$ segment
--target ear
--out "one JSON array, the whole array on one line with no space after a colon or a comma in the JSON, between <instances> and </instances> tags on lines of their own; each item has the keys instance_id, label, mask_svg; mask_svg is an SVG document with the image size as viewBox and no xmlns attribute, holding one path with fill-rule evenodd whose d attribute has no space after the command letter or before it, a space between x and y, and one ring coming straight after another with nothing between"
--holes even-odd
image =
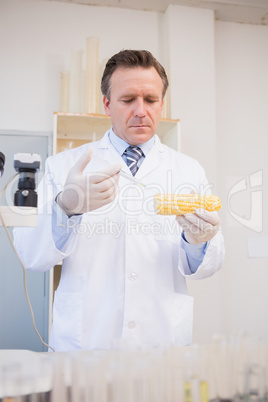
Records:
<instances>
[{"instance_id":1,"label":"ear","mask_svg":"<svg viewBox=\"0 0 268 402\"><path fill-rule=\"evenodd\" d=\"M103 102L105 113L108 117L109 116L111 115L110 106L110 102L106 96L103 96Z\"/></svg>"},{"instance_id":2,"label":"ear","mask_svg":"<svg viewBox=\"0 0 268 402\"><path fill-rule=\"evenodd\" d=\"M164 101L162 98L161 107L161 113L163 111Z\"/></svg>"}]
</instances>

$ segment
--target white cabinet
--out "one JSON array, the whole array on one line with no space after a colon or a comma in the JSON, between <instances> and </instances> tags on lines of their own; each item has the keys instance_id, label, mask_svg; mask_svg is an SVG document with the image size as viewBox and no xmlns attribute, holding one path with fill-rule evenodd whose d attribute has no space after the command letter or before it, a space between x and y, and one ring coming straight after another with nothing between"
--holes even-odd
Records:
<instances>
[{"instance_id":1,"label":"white cabinet","mask_svg":"<svg viewBox=\"0 0 268 402\"><path fill-rule=\"evenodd\" d=\"M72 148L92 141L99 140L111 126L111 122L110 118L104 115L85 114L75 113L54 112L53 144L53 153L61 152L66 149ZM163 143L177 150L180 150L180 127L179 120L161 119L157 133Z\"/></svg>"}]
</instances>

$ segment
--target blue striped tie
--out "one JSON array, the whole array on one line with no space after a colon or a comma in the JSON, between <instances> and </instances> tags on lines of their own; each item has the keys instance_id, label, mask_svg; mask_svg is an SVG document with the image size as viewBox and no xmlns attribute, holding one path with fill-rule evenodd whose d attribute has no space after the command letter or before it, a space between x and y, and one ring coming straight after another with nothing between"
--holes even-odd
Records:
<instances>
[{"instance_id":1,"label":"blue striped tie","mask_svg":"<svg viewBox=\"0 0 268 402\"><path fill-rule=\"evenodd\" d=\"M143 153L141 149L137 146L129 146L124 152L125 156L126 154L127 164L133 176L137 173L138 169L137 163L140 158L142 157Z\"/></svg>"}]
</instances>

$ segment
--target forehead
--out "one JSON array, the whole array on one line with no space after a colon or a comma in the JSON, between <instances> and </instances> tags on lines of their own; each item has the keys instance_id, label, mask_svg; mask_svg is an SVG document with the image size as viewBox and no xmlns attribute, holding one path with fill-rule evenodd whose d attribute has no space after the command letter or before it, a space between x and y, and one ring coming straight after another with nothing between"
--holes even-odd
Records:
<instances>
[{"instance_id":1,"label":"forehead","mask_svg":"<svg viewBox=\"0 0 268 402\"><path fill-rule=\"evenodd\" d=\"M163 83L161 78L154 67L147 68L137 67L130 68L118 68L113 74L111 78L111 93L114 91L120 92L137 91L145 91L162 92L163 88Z\"/></svg>"}]
</instances>

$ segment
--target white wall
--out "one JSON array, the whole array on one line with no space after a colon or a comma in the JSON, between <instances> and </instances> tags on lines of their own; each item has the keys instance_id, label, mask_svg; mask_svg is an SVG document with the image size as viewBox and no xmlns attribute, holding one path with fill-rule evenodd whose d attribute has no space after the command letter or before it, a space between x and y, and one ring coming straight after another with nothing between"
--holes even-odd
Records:
<instances>
[{"instance_id":1,"label":"white wall","mask_svg":"<svg viewBox=\"0 0 268 402\"><path fill-rule=\"evenodd\" d=\"M97 36L100 40L100 61L125 48L144 48L150 50L158 57L158 13L101 7L92 7L51 1L19 0L1 0L0 9L0 46L1 50L0 79L1 94L0 99L0 129L37 130L52 131L53 119L53 112L59 110L60 80L60 71L70 68L70 61L71 49L77 50L86 48L86 37L91 36Z\"/></svg>"},{"instance_id":2,"label":"white wall","mask_svg":"<svg viewBox=\"0 0 268 402\"><path fill-rule=\"evenodd\" d=\"M164 26L168 47L166 51L170 54L165 58L169 60L170 68L171 94L171 118L179 117L181 121L182 141L182 151L199 160L205 168L213 193L217 194L217 182L216 127L216 108L215 99L216 95L215 78L215 66L214 15L211 10L200 9L189 7L170 6L164 16ZM216 275L204 281L188 281L189 292L195 297L194 311L195 315L193 337L193 342L207 342L211 340L213 334L219 332L221 315L219 313L220 306L219 293L219 276Z\"/></svg>"},{"instance_id":3,"label":"white wall","mask_svg":"<svg viewBox=\"0 0 268 402\"><path fill-rule=\"evenodd\" d=\"M263 232L256 233L236 222L227 210L227 193L235 182L259 170L263 170L263 202L267 204L267 156L268 53L268 27L215 22L213 11L191 7L170 6L165 14L122 9L94 7L49 1L22 0L2 0L0 7L0 45L1 51L0 74L0 129L40 131L52 131L53 112L59 110L60 71L69 67L71 49L85 48L85 41L88 36L98 36L100 40L100 60L106 58L123 48L144 48L149 50L169 68L171 83L171 118L181 118L183 151L198 159L206 169L209 182L214 186L213 191L221 196L223 203L222 220L227 252L224 269L213 277L204 281L189 282L189 290L195 297L194 342L209 342L215 332L228 333L235 329L244 330L268 338L268 328L265 310L267 303L268 264L267 259L247 259L247 237L268 235L267 208L263 212ZM249 195L238 199L234 199L232 206L238 214L247 215Z\"/></svg>"},{"instance_id":4,"label":"white wall","mask_svg":"<svg viewBox=\"0 0 268 402\"><path fill-rule=\"evenodd\" d=\"M215 149L216 145L215 130L215 62L214 39L214 13L210 10L187 7L169 6L164 17L166 20L166 30L168 34L171 89L171 117L181 119L182 132L184 133L182 139L182 147L184 152L198 159L200 162L210 174L210 181L215 184L216 180L215 170L216 162ZM204 150L204 142L206 142L205 153Z\"/></svg>"},{"instance_id":5,"label":"white wall","mask_svg":"<svg viewBox=\"0 0 268 402\"><path fill-rule=\"evenodd\" d=\"M268 321L267 317L268 295L268 258L248 259L247 239L254 237L260 241L264 237L268 237L268 211L266 207L268 203L268 53L268 27L230 23L217 22L216 24L216 40L215 44L216 54L217 102L217 125L218 188L223 201L222 219L227 251L224 269L221 273L221 302L222 328L227 332L237 329L247 331L268 340ZM230 209L228 209L228 194L235 184L246 178L247 189L233 195L230 199ZM249 176L257 172L262 173L262 183L250 189ZM262 226L257 233L253 228L249 218L256 212L256 221L260 217L262 222ZM252 200L252 191L262 191L263 209ZM243 218L248 227L240 223L231 215L230 210Z\"/></svg>"}]
</instances>

